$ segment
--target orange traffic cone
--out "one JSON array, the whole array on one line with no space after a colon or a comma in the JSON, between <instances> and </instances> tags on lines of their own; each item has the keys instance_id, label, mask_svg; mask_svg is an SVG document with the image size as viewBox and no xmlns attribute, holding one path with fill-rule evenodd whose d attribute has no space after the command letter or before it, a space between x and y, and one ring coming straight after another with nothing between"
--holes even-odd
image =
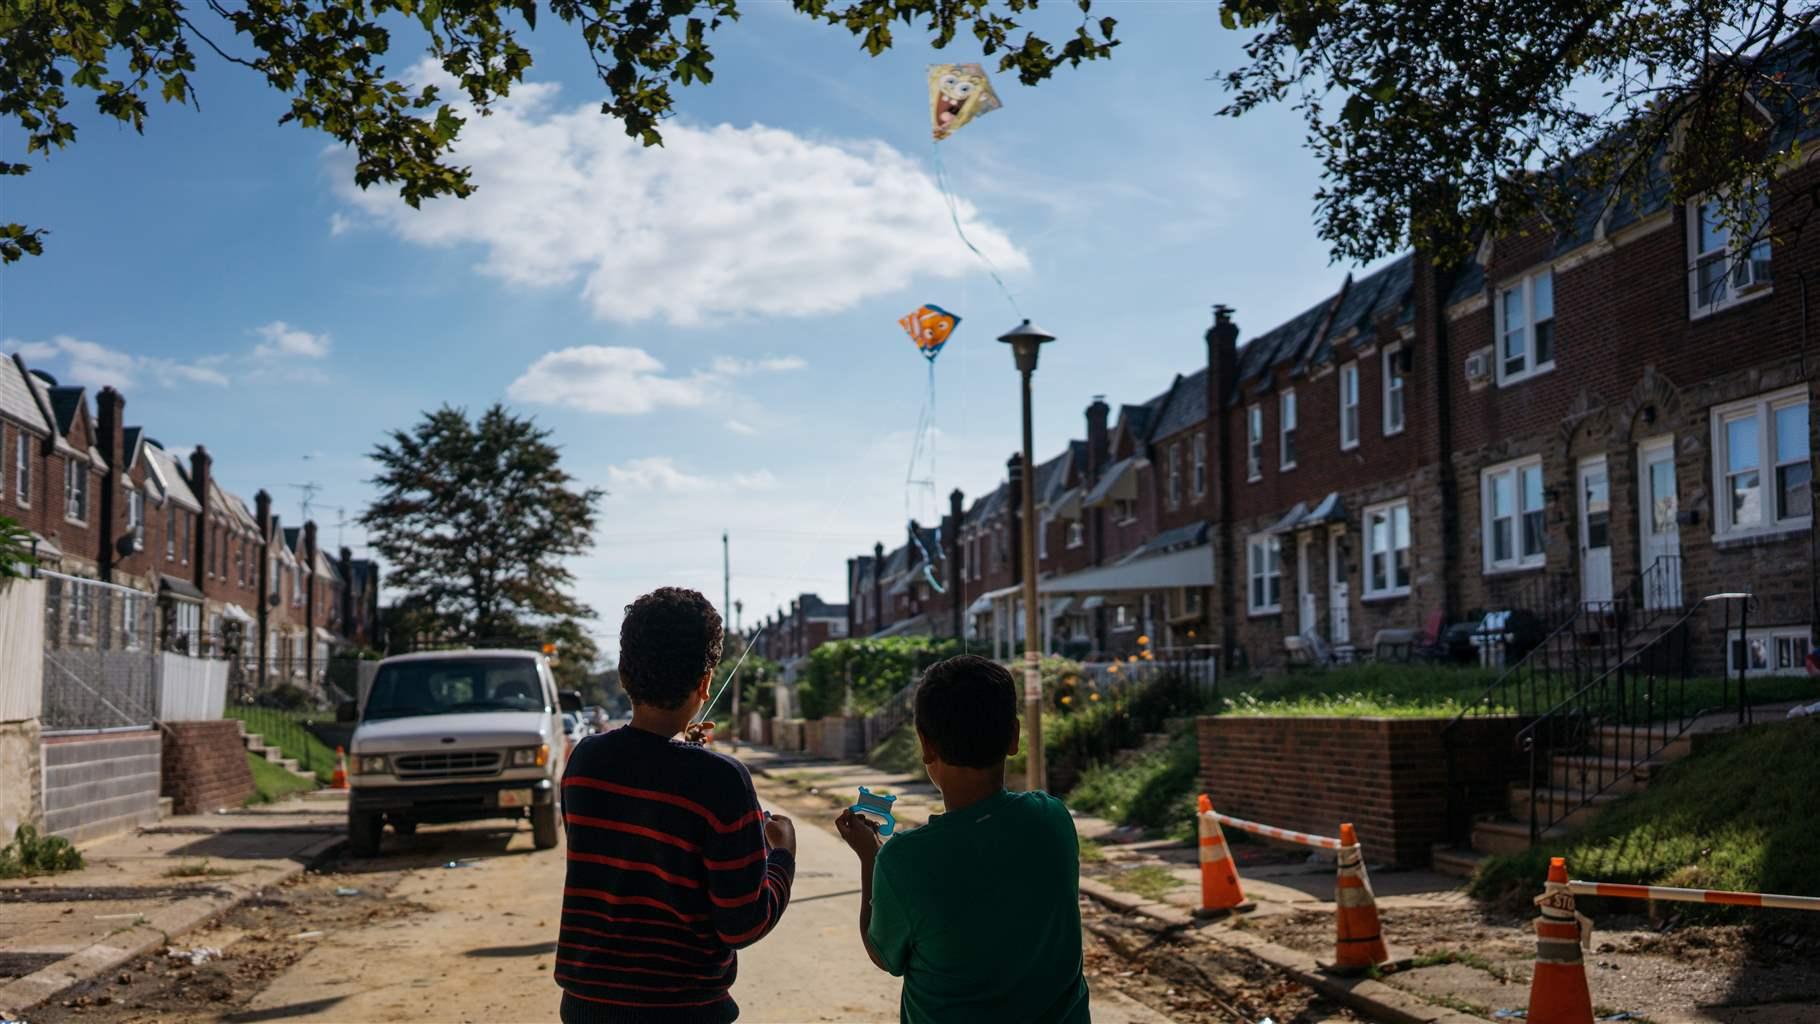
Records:
<instances>
[{"instance_id":1,"label":"orange traffic cone","mask_svg":"<svg viewBox=\"0 0 1820 1024\"><path fill-rule=\"evenodd\" d=\"M1537 938L1537 954L1528 1007L1528 1021L1532 1024L1592 1024L1593 1014L1582 954L1582 943L1590 933L1590 922L1576 911L1564 858L1551 858L1544 894L1535 900L1541 912L1535 923Z\"/></svg>"},{"instance_id":2,"label":"orange traffic cone","mask_svg":"<svg viewBox=\"0 0 1820 1024\"><path fill-rule=\"evenodd\" d=\"M1335 897L1337 930L1336 952L1332 968L1336 973L1361 972L1390 960L1382 935L1379 916L1354 825L1341 824Z\"/></svg>"},{"instance_id":3,"label":"orange traffic cone","mask_svg":"<svg viewBox=\"0 0 1820 1024\"><path fill-rule=\"evenodd\" d=\"M332 789L344 790L349 788L345 749L339 745L336 750L337 761L330 784Z\"/></svg>"},{"instance_id":4,"label":"orange traffic cone","mask_svg":"<svg viewBox=\"0 0 1820 1024\"><path fill-rule=\"evenodd\" d=\"M1198 797L1199 851L1202 897L1198 916L1209 916L1254 909L1256 904L1246 900L1241 889L1235 865L1208 796L1204 794Z\"/></svg>"}]
</instances>

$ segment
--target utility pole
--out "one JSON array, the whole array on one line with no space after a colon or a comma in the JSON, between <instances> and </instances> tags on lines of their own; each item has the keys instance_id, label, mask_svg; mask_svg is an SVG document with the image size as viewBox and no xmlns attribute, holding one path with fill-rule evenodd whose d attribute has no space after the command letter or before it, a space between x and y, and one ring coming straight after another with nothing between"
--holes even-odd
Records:
<instances>
[{"instance_id":1,"label":"utility pole","mask_svg":"<svg viewBox=\"0 0 1820 1024\"><path fill-rule=\"evenodd\" d=\"M733 612L732 602L730 596L730 553L728 532L723 529L723 634L725 630L725 617ZM728 682L732 689L729 736L729 741L736 747L739 733L740 687L738 678L730 678Z\"/></svg>"}]
</instances>

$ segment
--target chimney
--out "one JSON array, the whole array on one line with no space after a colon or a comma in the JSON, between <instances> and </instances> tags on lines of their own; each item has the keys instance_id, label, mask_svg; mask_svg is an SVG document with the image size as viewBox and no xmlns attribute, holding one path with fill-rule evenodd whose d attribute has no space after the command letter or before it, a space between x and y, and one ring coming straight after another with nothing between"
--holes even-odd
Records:
<instances>
[{"instance_id":1,"label":"chimney","mask_svg":"<svg viewBox=\"0 0 1820 1024\"><path fill-rule=\"evenodd\" d=\"M351 549L343 545L339 552L339 572L342 582L339 598L340 610L340 632L345 637L353 637L353 617L352 613L353 585Z\"/></svg>"},{"instance_id":2,"label":"chimney","mask_svg":"<svg viewBox=\"0 0 1820 1024\"><path fill-rule=\"evenodd\" d=\"M965 594L964 575L961 557L962 548L960 537L964 514L963 508L964 496L962 491L957 488L950 493L950 509L948 519L948 597L952 610L954 635L957 639L964 637Z\"/></svg>"},{"instance_id":3,"label":"chimney","mask_svg":"<svg viewBox=\"0 0 1820 1024\"><path fill-rule=\"evenodd\" d=\"M1237 608L1242 597L1243 577L1229 570L1235 565L1236 544L1232 497L1236 483L1236 448L1231 436L1231 417L1227 410L1227 399L1235 390L1238 326L1232 321L1233 308L1219 304L1214 307L1215 322L1205 335L1208 348L1207 400L1212 436L1213 479L1217 490L1215 498L1216 543L1212 545L1215 567L1216 595L1219 611L1217 640L1231 666L1237 656Z\"/></svg>"},{"instance_id":4,"label":"chimney","mask_svg":"<svg viewBox=\"0 0 1820 1024\"><path fill-rule=\"evenodd\" d=\"M204 446L198 444L191 453L190 483L201 510L195 525L192 556L193 581L197 587L207 593L206 556L208 552L209 512L211 508L210 493L212 485L212 459Z\"/></svg>"},{"instance_id":5,"label":"chimney","mask_svg":"<svg viewBox=\"0 0 1820 1024\"><path fill-rule=\"evenodd\" d=\"M874 611L872 632L877 632L885 623L885 608L883 602L883 591L882 582L885 569L883 542L876 542L874 549L873 578L873 603Z\"/></svg>"},{"instance_id":6,"label":"chimney","mask_svg":"<svg viewBox=\"0 0 1820 1024\"><path fill-rule=\"evenodd\" d=\"M277 581L272 579L269 571L271 567L270 548L272 533L277 527L276 517L271 512L271 496L262 488L255 494L255 513L261 534L256 552L257 562L255 576L258 581L256 605L256 628L258 632L256 644L259 659L258 680L262 688L266 682L267 665L277 652L268 650L270 603L270 595Z\"/></svg>"},{"instance_id":7,"label":"chimney","mask_svg":"<svg viewBox=\"0 0 1820 1024\"><path fill-rule=\"evenodd\" d=\"M1023 562L1022 553L1023 508L1022 499L1024 485L1022 460L1021 455L1014 455L1007 461L1008 479L1008 511L1010 527L1008 541L1009 559L1011 563L1011 582L1022 583Z\"/></svg>"},{"instance_id":8,"label":"chimney","mask_svg":"<svg viewBox=\"0 0 1820 1024\"><path fill-rule=\"evenodd\" d=\"M101 580L112 581L115 562L119 555L118 544L122 538L120 498L126 478L122 466L124 397L111 386L102 388L96 397L97 409L97 448L108 466L98 504L100 530L99 570Z\"/></svg>"},{"instance_id":9,"label":"chimney","mask_svg":"<svg viewBox=\"0 0 1820 1024\"><path fill-rule=\"evenodd\" d=\"M314 681L315 629L319 621L317 598L320 582L316 577L317 527L313 519L304 522L302 538L304 551L300 570L307 580L305 601L306 655L306 678Z\"/></svg>"},{"instance_id":10,"label":"chimney","mask_svg":"<svg viewBox=\"0 0 1820 1024\"><path fill-rule=\"evenodd\" d=\"M1086 411L1088 452L1086 477L1089 484L1097 483L1101 471L1106 467L1109 454L1109 438L1108 421L1110 409L1103 395L1096 395Z\"/></svg>"},{"instance_id":11,"label":"chimney","mask_svg":"<svg viewBox=\"0 0 1820 1024\"><path fill-rule=\"evenodd\" d=\"M858 596L856 590L857 581L856 572L857 559L850 557L847 561L847 632L849 636L855 635L855 620Z\"/></svg>"}]
</instances>

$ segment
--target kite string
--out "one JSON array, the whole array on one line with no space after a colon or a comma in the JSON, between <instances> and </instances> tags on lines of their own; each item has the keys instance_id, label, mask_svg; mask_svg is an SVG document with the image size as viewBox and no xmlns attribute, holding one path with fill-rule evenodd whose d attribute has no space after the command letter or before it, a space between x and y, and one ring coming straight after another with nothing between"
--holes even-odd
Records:
<instances>
[{"instance_id":1,"label":"kite string","mask_svg":"<svg viewBox=\"0 0 1820 1024\"><path fill-rule=\"evenodd\" d=\"M946 178L945 168L941 158L939 143L932 142L933 160L937 183L947 206L958 237L982 262L1019 319L1024 318L1013 294L1003 281L990 258L966 236L958 215L958 205Z\"/></svg>"}]
</instances>

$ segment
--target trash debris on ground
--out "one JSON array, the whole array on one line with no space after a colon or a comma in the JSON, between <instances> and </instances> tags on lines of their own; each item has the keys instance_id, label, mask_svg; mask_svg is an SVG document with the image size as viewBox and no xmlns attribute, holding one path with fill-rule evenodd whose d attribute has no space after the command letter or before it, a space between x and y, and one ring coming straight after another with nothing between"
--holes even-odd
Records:
<instances>
[{"instance_id":1,"label":"trash debris on ground","mask_svg":"<svg viewBox=\"0 0 1820 1024\"><path fill-rule=\"evenodd\" d=\"M342 886L344 887L338 887L333 891L337 897L351 897L361 895L361 891L357 888Z\"/></svg>"},{"instance_id":2,"label":"trash debris on ground","mask_svg":"<svg viewBox=\"0 0 1820 1024\"><path fill-rule=\"evenodd\" d=\"M305 931L292 936L292 939L299 940L319 938L323 936L325 932L319 931Z\"/></svg>"},{"instance_id":3,"label":"trash debris on ground","mask_svg":"<svg viewBox=\"0 0 1820 1024\"><path fill-rule=\"evenodd\" d=\"M222 957L222 950L212 947L199 947L188 950L167 949L166 957L174 961L186 961L192 966L199 966Z\"/></svg>"},{"instance_id":4,"label":"trash debris on ground","mask_svg":"<svg viewBox=\"0 0 1820 1024\"><path fill-rule=\"evenodd\" d=\"M446 869L464 868L471 866L471 862L460 860L450 860L442 866Z\"/></svg>"}]
</instances>

